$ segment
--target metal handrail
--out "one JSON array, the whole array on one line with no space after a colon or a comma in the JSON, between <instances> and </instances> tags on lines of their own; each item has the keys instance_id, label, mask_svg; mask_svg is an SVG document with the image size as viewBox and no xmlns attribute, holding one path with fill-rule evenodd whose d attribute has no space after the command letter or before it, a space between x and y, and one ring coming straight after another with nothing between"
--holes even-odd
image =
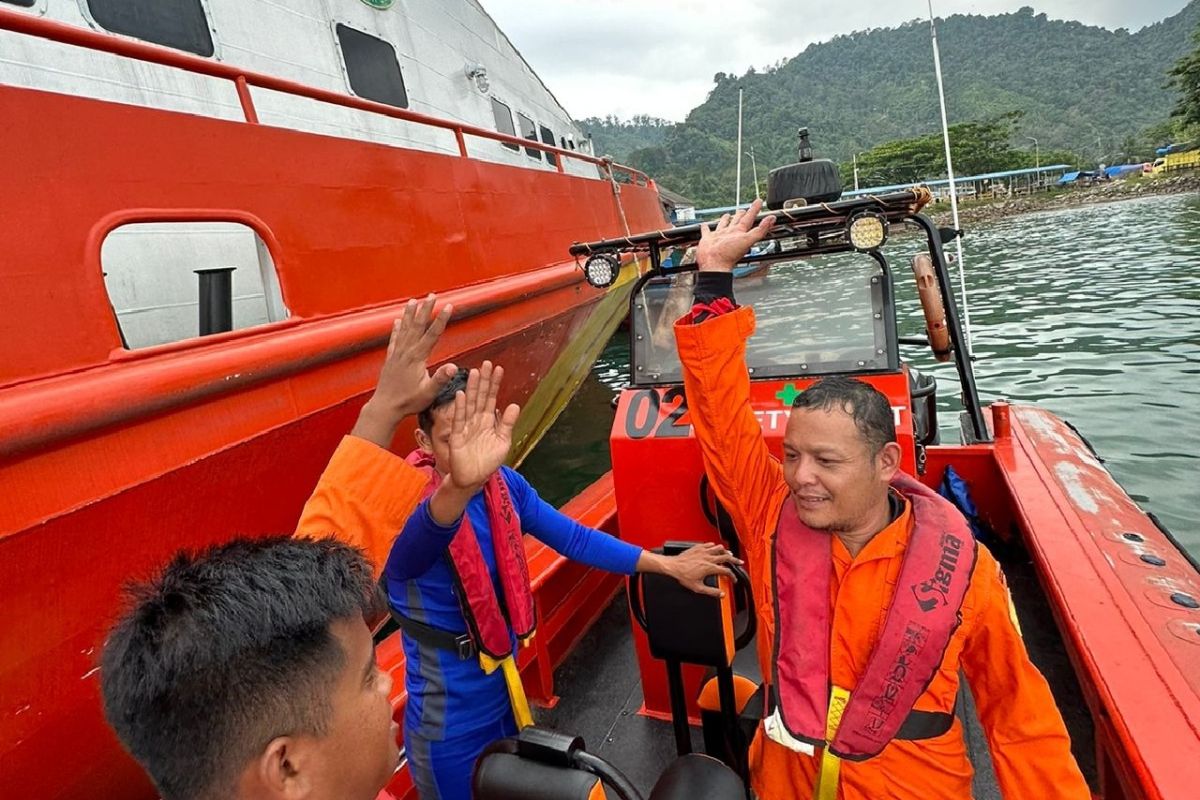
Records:
<instances>
[{"instance_id":1,"label":"metal handrail","mask_svg":"<svg viewBox=\"0 0 1200 800\"><path fill-rule=\"evenodd\" d=\"M170 48L76 27L14 10L0 9L0 29L179 69L188 72L233 81L247 124L258 124L258 119L249 90L251 86L372 113L450 131L455 135L460 157L469 158L465 141L467 135L538 150L596 165L604 170L618 169L627 173L641 185L649 185L649 177L638 170L603 159L545 144L537 140L518 137L467 124L394 107L389 105L307 85L265 74L249 71ZM560 157L556 162L557 171L564 172L563 163Z\"/></svg>"}]
</instances>

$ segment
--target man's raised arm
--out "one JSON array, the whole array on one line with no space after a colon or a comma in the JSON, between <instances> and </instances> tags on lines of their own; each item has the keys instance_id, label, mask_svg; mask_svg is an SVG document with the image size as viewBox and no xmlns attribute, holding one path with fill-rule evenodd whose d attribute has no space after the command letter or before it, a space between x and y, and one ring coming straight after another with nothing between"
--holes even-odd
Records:
<instances>
[{"instance_id":1,"label":"man's raised arm","mask_svg":"<svg viewBox=\"0 0 1200 800\"><path fill-rule=\"evenodd\" d=\"M356 425L338 446L302 512L295 535L319 537L331 534L364 550L377 572L382 568L393 541L420 500L427 481L426 477L388 449L397 427L403 418L421 411L456 372L454 364L446 364L430 375L425 364L451 316L452 306L446 305L436 314L432 313L437 299L432 294L423 301L410 300L400 318L395 321L377 387L361 411Z\"/></svg>"},{"instance_id":2,"label":"man's raised arm","mask_svg":"<svg viewBox=\"0 0 1200 800\"><path fill-rule=\"evenodd\" d=\"M720 501L729 510L741 541L751 549L767 534L786 492L779 463L771 456L750 403L750 383L745 359L746 341L755 329L753 310L735 307L732 289L732 270L754 244L761 240L774 224L774 216L754 224L762 203L758 199L744 213L723 216L712 230L702 226L696 261L699 267L693 311L675 324L676 340L683 368L685 391L695 434L699 442L706 471Z\"/></svg>"}]
</instances>

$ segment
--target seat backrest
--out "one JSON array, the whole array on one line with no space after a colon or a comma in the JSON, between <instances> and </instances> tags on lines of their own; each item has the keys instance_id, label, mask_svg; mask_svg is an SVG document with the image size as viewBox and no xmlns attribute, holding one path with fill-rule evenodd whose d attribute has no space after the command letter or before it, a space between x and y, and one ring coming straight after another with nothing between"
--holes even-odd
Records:
<instances>
[{"instance_id":1,"label":"seat backrest","mask_svg":"<svg viewBox=\"0 0 1200 800\"><path fill-rule=\"evenodd\" d=\"M698 594L682 586L674 579L664 575L648 574L642 578L642 600L651 655L657 658L714 667L727 666L732 663L734 652L732 590L727 578L720 581L726 596L719 598Z\"/></svg>"},{"instance_id":2,"label":"seat backrest","mask_svg":"<svg viewBox=\"0 0 1200 800\"><path fill-rule=\"evenodd\" d=\"M546 764L511 753L498 752L486 755L480 759L473 776L472 795L475 800L600 800L607 797L600 779L594 774L570 767Z\"/></svg>"},{"instance_id":3,"label":"seat backrest","mask_svg":"<svg viewBox=\"0 0 1200 800\"><path fill-rule=\"evenodd\" d=\"M696 754L690 754L676 759L657 781L648 800L694 800L698 798L705 800L744 800L747 791L741 779L729 767L712 757Z\"/></svg>"},{"instance_id":4,"label":"seat backrest","mask_svg":"<svg viewBox=\"0 0 1200 800\"><path fill-rule=\"evenodd\" d=\"M747 617L748 629L739 635L734 633L735 603L735 587L748 596L749 581L740 570L735 568L738 584L726 577L709 577L706 582L722 589L723 597L716 597L699 594L680 585L676 580L663 575L647 574L635 576L631 584L630 601L634 617L646 632L651 655L655 658L676 662L719 668L730 667L737 650L753 635L753 614ZM668 542L654 552L676 555L693 546L693 542Z\"/></svg>"}]
</instances>

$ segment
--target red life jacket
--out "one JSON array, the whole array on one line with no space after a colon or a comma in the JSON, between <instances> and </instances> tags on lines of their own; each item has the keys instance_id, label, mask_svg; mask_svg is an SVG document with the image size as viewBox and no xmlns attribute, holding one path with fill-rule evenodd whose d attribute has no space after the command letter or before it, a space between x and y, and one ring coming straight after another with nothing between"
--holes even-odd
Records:
<instances>
[{"instance_id":1,"label":"red life jacket","mask_svg":"<svg viewBox=\"0 0 1200 800\"><path fill-rule=\"evenodd\" d=\"M793 740L825 748L840 758L857 761L878 755L893 738L928 739L928 735L896 736L940 666L951 637L961 621L959 611L975 566L976 544L965 519L953 505L911 477L899 474L891 485L912 504L914 528L904 555L894 596L882 630L865 668L851 692L832 742L826 742L826 725L831 693L830 668L831 610L830 606L831 534L811 529L801 521L792 498L785 499L772 546L773 584L776 627L771 690L772 723L780 723Z\"/></svg>"},{"instance_id":2,"label":"red life jacket","mask_svg":"<svg viewBox=\"0 0 1200 800\"><path fill-rule=\"evenodd\" d=\"M513 653L508 624L521 640L533 635L536 625L535 609L519 518L513 505L507 484L498 471L489 478L483 489L499 579L508 616L506 620L468 515L464 513L460 527L447 548L449 566L456 585L456 593L472 640L479 651L498 661ZM429 476L425 497L431 496L443 480L431 455L419 449L411 452L406 461Z\"/></svg>"}]
</instances>

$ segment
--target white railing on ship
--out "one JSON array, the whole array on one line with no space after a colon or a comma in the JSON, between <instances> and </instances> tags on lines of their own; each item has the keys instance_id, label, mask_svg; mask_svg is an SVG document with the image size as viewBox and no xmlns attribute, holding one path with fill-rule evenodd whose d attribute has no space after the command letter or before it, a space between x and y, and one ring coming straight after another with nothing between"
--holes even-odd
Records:
<instances>
[{"instance_id":1,"label":"white railing on ship","mask_svg":"<svg viewBox=\"0 0 1200 800\"><path fill-rule=\"evenodd\" d=\"M249 71L157 45L135 41L40 18L19 11L0 9L0 29L179 69L202 75L234 82L246 123L259 124L257 114L250 91L250 87L285 93L454 132L460 157L469 158L465 136L472 136L555 154L554 162L558 172L564 172L563 159L567 158L596 165L608 176L620 181L626 175L629 181L644 186L649 184L649 178L640 171L600 158L546 144L534 139L521 138L491 130L394 107L389 105L314 87L265 74Z\"/></svg>"}]
</instances>

